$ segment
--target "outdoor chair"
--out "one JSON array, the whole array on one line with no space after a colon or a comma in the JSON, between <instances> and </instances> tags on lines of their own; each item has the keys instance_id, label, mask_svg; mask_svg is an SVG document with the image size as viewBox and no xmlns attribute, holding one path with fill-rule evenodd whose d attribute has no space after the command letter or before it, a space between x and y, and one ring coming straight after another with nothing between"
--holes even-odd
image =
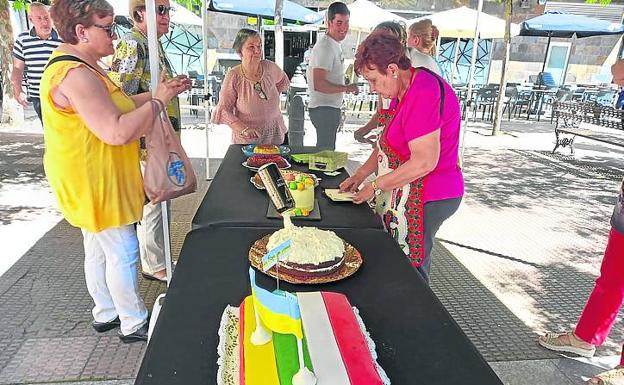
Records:
<instances>
[{"instance_id":1,"label":"outdoor chair","mask_svg":"<svg viewBox=\"0 0 624 385\"><path fill-rule=\"evenodd\" d=\"M476 121L476 116L479 109L483 110L482 111L482 120L485 120L486 109L488 113L488 120L492 120L493 111L497 96L498 92L498 89L483 87L477 91L476 97L472 106L473 112L473 121Z\"/></svg>"},{"instance_id":2,"label":"outdoor chair","mask_svg":"<svg viewBox=\"0 0 624 385\"><path fill-rule=\"evenodd\" d=\"M505 90L505 96L503 101L504 105L503 110L503 115L504 115L506 111L508 115L508 121L511 121L512 104L517 97L518 93L518 89L515 85L513 86L507 86Z\"/></svg>"},{"instance_id":3,"label":"outdoor chair","mask_svg":"<svg viewBox=\"0 0 624 385\"><path fill-rule=\"evenodd\" d=\"M558 85L555 81L551 73L547 72L541 72L538 74L537 81L537 85L539 86L543 86L549 88L554 88L558 86Z\"/></svg>"},{"instance_id":4,"label":"outdoor chair","mask_svg":"<svg viewBox=\"0 0 624 385\"><path fill-rule=\"evenodd\" d=\"M523 113L527 112L530 108L531 100L531 90L521 90L523 91L517 89L515 96L512 100L511 105L511 109L512 108L511 112L515 117L519 117Z\"/></svg>"},{"instance_id":5,"label":"outdoor chair","mask_svg":"<svg viewBox=\"0 0 624 385\"><path fill-rule=\"evenodd\" d=\"M467 101L467 89L463 86L465 85L454 85L453 88L457 97L459 101L462 115L461 114L462 120L465 119L466 115Z\"/></svg>"}]
</instances>

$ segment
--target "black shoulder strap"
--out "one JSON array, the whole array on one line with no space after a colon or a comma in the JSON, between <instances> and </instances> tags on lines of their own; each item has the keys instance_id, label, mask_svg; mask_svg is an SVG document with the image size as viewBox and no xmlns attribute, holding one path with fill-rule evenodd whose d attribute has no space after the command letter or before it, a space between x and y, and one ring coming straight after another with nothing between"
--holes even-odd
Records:
<instances>
[{"instance_id":1,"label":"black shoulder strap","mask_svg":"<svg viewBox=\"0 0 624 385\"><path fill-rule=\"evenodd\" d=\"M57 62L64 61L68 61L79 62L86 65L87 66L95 71L99 73L99 71L95 68L83 60L73 55L65 54L67 55L63 55L57 56L49 60L44 70L48 68L51 65Z\"/></svg>"},{"instance_id":2,"label":"black shoulder strap","mask_svg":"<svg viewBox=\"0 0 624 385\"><path fill-rule=\"evenodd\" d=\"M418 67L419 70L423 70L428 73L435 77L438 83L440 91L440 103L439 110L440 118L443 114L445 101L445 93L444 84L440 76L426 67Z\"/></svg>"}]
</instances>

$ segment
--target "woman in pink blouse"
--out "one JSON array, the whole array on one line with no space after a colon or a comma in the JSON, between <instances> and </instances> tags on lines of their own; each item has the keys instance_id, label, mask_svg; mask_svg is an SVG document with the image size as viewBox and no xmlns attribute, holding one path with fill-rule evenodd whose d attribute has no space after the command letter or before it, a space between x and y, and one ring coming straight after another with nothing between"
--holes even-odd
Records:
<instances>
[{"instance_id":1,"label":"woman in pink blouse","mask_svg":"<svg viewBox=\"0 0 624 385\"><path fill-rule=\"evenodd\" d=\"M232 143L237 144L257 143L278 145L283 143L287 129L280 110L280 93L288 90L289 82L287 75L275 63L262 59L262 43L258 32L250 29L241 29L236 36L233 47L239 54L241 58L241 64L231 69L225 77L220 94L219 102L213 113L212 122L218 124L228 124L232 130Z\"/></svg>"},{"instance_id":2,"label":"woman in pink blouse","mask_svg":"<svg viewBox=\"0 0 624 385\"><path fill-rule=\"evenodd\" d=\"M403 46L398 38L384 31L374 32L358 47L354 66L357 72L366 78L371 88L385 98L392 99L389 109L380 112L380 121L385 127L372 154L353 176L345 180L339 187L344 191L357 191L353 202L362 204L375 196L376 210L381 217L385 228L394 238L417 270L428 282L431 262L431 251L435 235L441 224L458 209L464 190L464 183L461 170L458 165L458 150L460 123L459 103L452 88L436 74L424 68L412 68ZM365 183L358 191L359 187L372 172L378 174L375 180Z\"/></svg>"}]
</instances>

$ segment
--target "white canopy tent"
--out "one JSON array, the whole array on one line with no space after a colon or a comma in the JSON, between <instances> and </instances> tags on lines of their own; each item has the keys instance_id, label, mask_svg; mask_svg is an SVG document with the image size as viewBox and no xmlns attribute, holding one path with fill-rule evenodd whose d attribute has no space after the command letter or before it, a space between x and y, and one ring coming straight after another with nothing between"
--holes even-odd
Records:
<instances>
[{"instance_id":1,"label":"white canopy tent","mask_svg":"<svg viewBox=\"0 0 624 385\"><path fill-rule=\"evenodd\" d=\"M369 0L357 0L348 6L350 13L350 17L349 21L350 25L350 30L361 32L369 32L380 23L386 21L394 21L406 23L408 21L404 18L377 6ZM320 12L323 16L323 20L317 24L320 24L325 22L326 9Z\"/></svg>"},{"instance_id":2,"label":"white canopy tent","mask_svg":"<svg viewBox=\"0 0 624 385\"><path fill-rule=\"evenodd\" d=\"M404 22L408 21L404 18L377 6L373 2L366 0L357 0L348 6L350 13L350 20L349 18L350 27L354 29L361 29L367 31L371 30L380 23L386 21L400 21Z\"/></svg>"},{"instance_id":3,"label":"white canopy tent","mask_svg":"<svg viewBox=\"0 0 624 385\"><path fill-rule=\"evenodd\" d=\"M438 28L441 37L462 38L473 39L477 22L477 11L473 9L465 7L457 8L413 19L406 22L408 26L423 19L429 19ZM479 39L500 39L504 38L505 26L505 20L485 13L481 12L479 19ZM520 31L520 25L511 23L511 36L517 36Z\"/></svg>"}]
</instances>

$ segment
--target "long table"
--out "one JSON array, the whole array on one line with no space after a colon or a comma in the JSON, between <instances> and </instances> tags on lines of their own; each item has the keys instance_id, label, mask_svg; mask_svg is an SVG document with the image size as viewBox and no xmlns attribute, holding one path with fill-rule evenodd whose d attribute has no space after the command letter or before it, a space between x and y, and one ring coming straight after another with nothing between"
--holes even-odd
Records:
<instances>
[{"instance_id":1,"label":"long table","mask_svg":"<svg viewBox=\"0 0 624 385\"><path fill-rule=\"evenodd\" d=\"M241 150L241 145L231 145L228 150L211 184L192 221L193 228L233 226L248 227L281 227L284 223L278 219L271 219L266 217L267 210L270 203L266 192L257 189L248 181L256 173L242 166L246 158ZM349 176L344 169L339 176L331 177L321 172L311 171L305 166L292 163L292 169L312 173L321 178L320 185L315 190L316 198L319 204L321 221L305 220L294 220L295 224L315 226L327 229L344 228L371 228L382 229L382 225L379 219L366 204L358 205L348 202L333 202L324 195L323 190L327 188L337 188L340 183ZM305 153L316 152L317 148L309 147L293 149L292 153Z\"/></svg>"},{"instance_id":2,"label":"long table","mask_svg":"<svg viewBox=\"0 0 624 385\"><path fill-rule=\"evenodd\" d=\"M293 285L282 283L281 288L290 291L333 291L346 294L352 304L357 307L377 348L378 360L394 385L422 384L437 385L479 385L502 384L498 378L433 293L411 266L395 242L383 231L372 229L337 229L336 233L359 250L365 262L353 276L337 282L321 285ZM217 384L217 332L223 310L228 305L238 306L244 297L250 294L248 275L248 251L254 241L275 230L274 228L236 228L221 227L194 230L188 235L181 252L174 276L135 384L161 384L172 385ZM275 280L258 273L257 280L259 285L271 290L275 287Z\"/></svg>"}]
</instances>

